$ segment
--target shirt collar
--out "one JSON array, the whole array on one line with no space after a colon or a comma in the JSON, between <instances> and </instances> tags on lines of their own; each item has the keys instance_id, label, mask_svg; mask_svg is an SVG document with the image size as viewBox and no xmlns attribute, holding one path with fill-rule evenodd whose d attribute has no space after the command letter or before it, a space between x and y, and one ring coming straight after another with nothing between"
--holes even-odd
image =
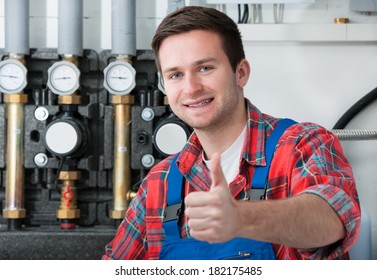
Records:
<instances>
[{"instance_id":1,"label":"shirt collar","mask_svg":"<svg viewBox=\"0 0 377 280\"><path fill-rule=\"evenodd\" d=\"M245 105L247 110L248 118L245 138L242 150L242 159L252 165L266 165L265 154L266 122L261 112L245 97ZM180 154L177 160L180 170L183 174L187 174L194 165L202 165L202 157L203 149L197 136L194 132L190 137Z\"/></svg>"}]
</instances>

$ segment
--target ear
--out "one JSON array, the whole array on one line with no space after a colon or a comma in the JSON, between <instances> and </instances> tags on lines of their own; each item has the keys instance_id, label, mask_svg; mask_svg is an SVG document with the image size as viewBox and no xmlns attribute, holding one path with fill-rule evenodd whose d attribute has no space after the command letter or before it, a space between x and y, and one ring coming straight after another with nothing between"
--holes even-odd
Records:
<instances>
[{"instance_id":1,"label":"ear","mask_svg":"<svg viewBox=\"0 0 377 280\"><path fill-rule=\"evenodd\" d=\"M241 88L245 88L243 87L247 84L250 74L251 70L249 62L245 59L242 59L238 65L237 66L236 73L238 86Z\"/></svg>"}]
</instances>

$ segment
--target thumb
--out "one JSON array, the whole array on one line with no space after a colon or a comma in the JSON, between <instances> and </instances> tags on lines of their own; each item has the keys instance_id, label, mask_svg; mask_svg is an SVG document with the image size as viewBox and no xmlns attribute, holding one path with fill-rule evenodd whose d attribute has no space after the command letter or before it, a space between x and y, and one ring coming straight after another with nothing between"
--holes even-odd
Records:
<instances>
[{"instance_id":1,"label":"thumb","mask_svg":"<svg viewBox=\"0 0 377 280\"><path fill-rule=\"evenodd\" d=\"M217 187L223 186L227 186L227 183L223 172L221 166L221 158L219 153L215 153L212 158L210 168L212 182L211 186L211 190Z\"/></svg>"}]
</instances>

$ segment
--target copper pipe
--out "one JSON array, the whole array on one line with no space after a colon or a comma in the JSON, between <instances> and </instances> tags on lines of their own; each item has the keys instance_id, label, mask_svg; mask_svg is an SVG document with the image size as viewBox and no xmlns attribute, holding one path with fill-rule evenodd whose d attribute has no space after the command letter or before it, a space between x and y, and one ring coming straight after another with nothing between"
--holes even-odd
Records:
<instances>
[{"instance_id":1,"label":"copper pipe","mask_svg":"<svg viewBox=\"0 0 377 280\"><path fill-rule=\"evenodd\" d=\"M7 105L7 132L6 155L6 192L5 207L3 210L3 217L7 219L20 219L26 217L26 211L24 208L24 169L23 165L24 161L24 103L26 103L28 98L25 94L21 93L17 94L4 95L4 100Z\"/></svg>"},{"instance_id":2,"label":"copper pipe","mask_svg":"<svg viewBox=\"0 0 377 280\"><path fill-rule=\"evenodd\" d=\"M114 158L113 179L113 208L110 214L111 218L116 219L123 219L125 215L129 202L127 195L131 188L130 146L131 130L131 107L134 102L134 96L130 95L117 96L113 95L112 98L112 102L114 105Z\"/></svg>"}]
</instances>

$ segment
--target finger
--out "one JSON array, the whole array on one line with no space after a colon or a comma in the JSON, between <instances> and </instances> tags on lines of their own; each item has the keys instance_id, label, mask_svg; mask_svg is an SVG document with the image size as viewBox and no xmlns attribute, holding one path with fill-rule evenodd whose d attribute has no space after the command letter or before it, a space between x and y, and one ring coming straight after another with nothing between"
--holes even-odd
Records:
<instances>
[{"instance_id":1,"label":"finger","mask_svg":"<svg viewBox=\"0 0 377 280\"><path fill-rule=\"evenodd\" d=\"M206 192L191 192L185 197L184 201L187 206L192 207L199 207L208 205L208 204L210 200L209 194Z\"/></svg>"},{"instance_id":2,"label":"finger","mask_svg":"<svg viewBox=\"0 0 377 280\"><path fill-rule=\"evenodd\" d=\"M190 218L188 221L188 225L190 229L197 231L200 231L205 230L212 227L210 225L212 221L210 218Z\"/></svg>"},{"instance_id":3,"label":"finger","mask_svg":"<svg viewBox=\"0 0 377 280\"><path fill-rule=\"evenodd\" d=\"M221 158L219 153L215 153L212 158L211 163L210 169L211 173L211 177L212 181L211 189L218 186L225 185L223 184L227 185L225 177L221 167Z\"/></svg>"},{"instance_id":4,"label":"finger","mask_svg":"<svg viewBox=\"0 0 377 280\"><path fill-rule=\"evenodd\" d=\"M207 219L213 217L216 212L210 207L208 207L205 205L198 207L188 207L185 209L185 213L188 218L191 219Z\"/></svg>"}]
</instances>

